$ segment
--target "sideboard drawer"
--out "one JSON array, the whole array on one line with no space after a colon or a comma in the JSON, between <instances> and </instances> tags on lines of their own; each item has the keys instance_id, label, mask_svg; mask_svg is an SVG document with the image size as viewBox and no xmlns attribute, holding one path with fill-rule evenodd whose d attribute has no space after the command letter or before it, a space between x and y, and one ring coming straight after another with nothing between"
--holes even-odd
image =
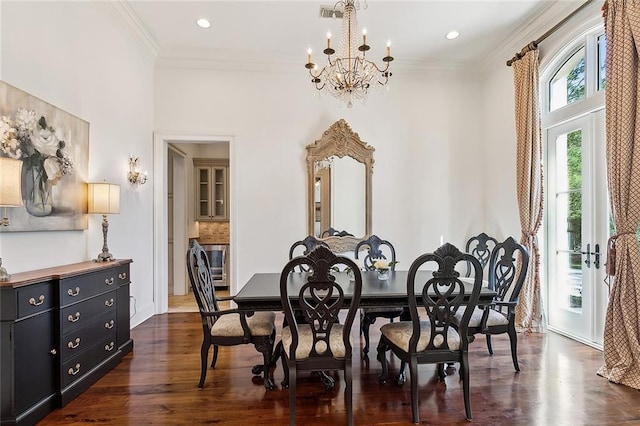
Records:
<instances>
[{"instance_id":1,"label":"sideboard drawer","mask_svg":"<svg viewBox=\"0 0 640 426\"><path fill-rule=\"evenodd\" d=\"M107 270L94 272L90 274L81 275L61 281L60 288L60 298L62 306L68 305L96 295L116 288L118 284L118 275L117 271L122 268L111 268Z\"/></svg>"},{"instance_id":2,"label":"sideboard drawer","mask_svg":"<svg viewBox=\"0 0 640 426\"><path fill-rule=\"evenodd\" d=\"M130 279L129 264L124 264L126 265L122 265L116 269L116 278L118 285L122 285L130 283Z\"/></svg>"},{"instance_id":3,"label":"sideboard drawer","mask_svg":"<svg viewBox=\"0 0 640 426\"><path fill-rule=\"evenodd\" d=\"M116 312L114 311L99 318L86 326L64 335L60 344L60 352L62 363L86 350L101 341L108 338L112 340L116 339Z\"/></svg>"},{"instance_id":4,"label":"sideboard drawer","mask_svg":"<svg viewBox=\"0 0 640 426\"><path fill-rule=\"evenodd\" d=\"M62 364L61 381L61 387L64 388L81 378L99 364L118 352L115 334L88 349L77 356L70 359Z\"/></svg>"},{"instance_id":5,"label":"sideboard drawer","mask_svg":"<svg viewBox=\"0 0 640 426\"><path fill-rule=\"evenodd\" d=\"M54 300L54 284L51 282L46 282L41 284L26 286L17 290L17 306L18 318L21 318L51 309L55 305Z\"/></svg>"},{"instance_id":6,"label":"sideboard drawer","mask_svg":"<svg viewBox=\"0 0 640 426\"><path fill-rule=\"evenodd\" d=\"M87 325L99 316L109 313L115 315L117 302L117 298L115 288L114 290L104 294L99 295L79 303L68 306L62 309L60 318L61 332L64 334L71 332Z\"/></svg>"}]
</instances>

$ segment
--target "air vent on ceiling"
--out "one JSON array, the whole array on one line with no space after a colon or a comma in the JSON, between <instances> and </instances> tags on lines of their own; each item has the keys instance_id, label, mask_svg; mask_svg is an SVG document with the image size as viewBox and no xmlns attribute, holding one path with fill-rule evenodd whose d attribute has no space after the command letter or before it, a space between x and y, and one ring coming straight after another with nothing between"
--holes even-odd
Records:
<instances>
[{"instance_id":1,"label":"air vent on ceiling","mask_svg":"<svg viewBox=\"0 0 640 426\"><path fill-rule=\"evenodd\" d=\"M323 5L325 6L320 6L320 17L323 18L339 18L339 19L343 18L343 11L339 9L334 8L334 6L328 5Z\"/></svg>"}]
</instances>

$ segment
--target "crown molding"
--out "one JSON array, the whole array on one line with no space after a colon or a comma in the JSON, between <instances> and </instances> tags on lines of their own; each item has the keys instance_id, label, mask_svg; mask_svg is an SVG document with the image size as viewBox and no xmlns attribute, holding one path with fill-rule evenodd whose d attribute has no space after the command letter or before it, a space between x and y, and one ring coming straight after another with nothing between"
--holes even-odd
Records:
<instances>
[{"instance_id":1,"label":"crown molding","mask_svg":"<svg viewBox=\"0 0 640 426\"><path fill-rule=\"evenodd\" d=\"M111 0L113 1L97 2L98 6L104 11L116 19L129 34L144 50L149 55L153 58L157 58L160 50L160 46L154 35L139 17L135 11L127 0Z\"/></svg>"}]
</instances>

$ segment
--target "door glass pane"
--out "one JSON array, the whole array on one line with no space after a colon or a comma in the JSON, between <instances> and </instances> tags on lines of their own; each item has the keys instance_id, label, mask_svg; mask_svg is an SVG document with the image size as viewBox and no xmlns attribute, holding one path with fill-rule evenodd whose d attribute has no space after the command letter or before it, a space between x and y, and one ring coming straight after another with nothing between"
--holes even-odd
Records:
<instances>
[{"instance_id":1,"label":"door glass pane","mask_svg":"<svg viewBox=\"0 0 640 426\"><path fill-rule=\"evenodd\" d=\"M602 35L598 37L598 90L602 90L605 88L606 78L606 35Z\"/></svg>"},{"instance_id":2,"label":"door glass pane","mask_svg":"<svg viewBox=\"0 0 640 426\"><path fill-rule=\"evenodd\" d=\"M585 47L582 47L568 59L551 80L549 86L550 111L554 110L582 99L585 97Z\"/></svg>"},{"instance_id":3,"label":"door glass pane","mask_svg":"<svg viewBox=\"0 0 640 426\"><path fill-rule=\"evenodd\" d=\"M582 195L582 133L580 129L571 132L559 135L556 140L556 242L557 270L556 281L558 302L561 307L578 312L582 309Z\"/></svg>"}]
</instances>

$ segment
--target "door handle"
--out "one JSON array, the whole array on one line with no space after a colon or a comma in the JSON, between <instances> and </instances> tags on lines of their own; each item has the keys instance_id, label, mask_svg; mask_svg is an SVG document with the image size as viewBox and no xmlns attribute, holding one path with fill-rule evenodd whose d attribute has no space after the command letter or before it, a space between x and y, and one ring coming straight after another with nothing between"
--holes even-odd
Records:
<instances>
[{"instance_id":1,"label":"door handle","mask_svg":"<svg viewBox=\"0 0 640 426\"><path fill-rule=\"evenodd\" d=\"M599 244L595 244L595 251L591 253L591 244L589 243L586 250L579 253L586 255L585 264L590 268L592 263L595 268L598 269L600 268L601 258L600 248ZM591 259L591 255L595 256L594 257L593 262Z\"/></svg>"},{"instance_id":2,"label":"door handle","mask_svg":"<svg viewBox=\"0 0 640 426\"><path fill-rule=\"evenodd\" d=\"M586 254L586 259L584 262L587 266L589 269L591 266L591 260L590 256L591 256L590 244L587 244L587 250L580 253L585 254Z\"/></svg>"}]
</instances>

